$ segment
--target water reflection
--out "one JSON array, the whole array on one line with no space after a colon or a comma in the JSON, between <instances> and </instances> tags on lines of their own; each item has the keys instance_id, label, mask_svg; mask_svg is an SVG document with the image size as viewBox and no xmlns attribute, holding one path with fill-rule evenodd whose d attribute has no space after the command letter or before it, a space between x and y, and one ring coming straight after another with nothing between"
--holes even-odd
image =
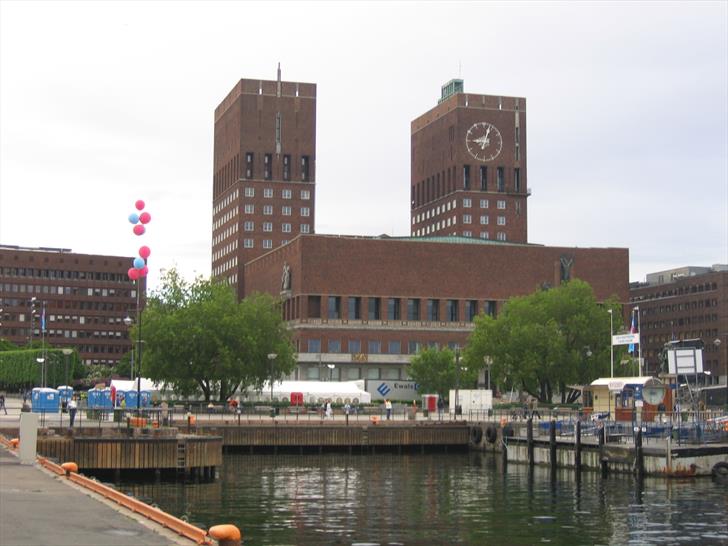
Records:
<instances>
[{"instance_id":1,"label":"water reflection","mask_svg":"<svg viewBox=\"0 0 728 546\"><path fill-rule=\"evenodd\" d=\"M647 479L641 484L630 478L613 475L604 481L598 473L584 472L577 481L572 470L559 470L554 474L547 468L511 464L505 473L500 458L473 453L422 455L368 455L276 456L226 455L219 479L212 483L188 484L127 484L122 488L202 527L230 521L242 528L246 544L397 544L430 543L527 545L546 541L555 544L695 543L728 544L727 499L725 485L706 480L672 481Z\"/></svg>"}]
</instances>

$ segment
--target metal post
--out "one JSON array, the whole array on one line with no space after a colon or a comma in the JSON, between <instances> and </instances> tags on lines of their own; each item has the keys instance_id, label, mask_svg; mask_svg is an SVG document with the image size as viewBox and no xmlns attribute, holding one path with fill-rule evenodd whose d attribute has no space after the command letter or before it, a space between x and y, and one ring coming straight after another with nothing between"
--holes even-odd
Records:
<instances>
[{"instance_id":1,"label":"metal post","mask_svg":"<svg viewBox=\"0 0 728 546\"><path fill-rule=\"evenodd\" d=\"M138 325L137 346L137 417L140 413L140 384L142 369L142 312L140 303L141 283L141 277L137 279L137 321Z\"/></svg>"},{"instance_id":2,"label":"metal post","mask_svg":"<svg viewBox=\"0 0 728 546\"><path fill-rule=\"evenodd\" d=\"M640 314L640 310L638 306L634 308L637 312L637 333L640 334L640 341L638 344L638 374L641 378L643 374L642 366L641 349L641 333Z\"/></svg>"},{"instance_id":3,"label":"metal post","mask_svg":"<svg viewBox=\"0 0 728 546\"><path fill-rule=\"evenodd\" d=\"M455 419L457 419L459 404L459 397L460 375L460 368L459 364L460 352L459 347L456 347L455 353L456 375L455 403Z\"/></svg>"},{"instance_id":4,"label":"metal post","mask_svg":"<svg viewBox=\"0 0 728 546\"><path fill-rule=\"evenodd\" d=\"M614 361L613 328L613 310L609 308L608 312L610 316L610 377L614 378Z\"/></svg>"}]
</instances>

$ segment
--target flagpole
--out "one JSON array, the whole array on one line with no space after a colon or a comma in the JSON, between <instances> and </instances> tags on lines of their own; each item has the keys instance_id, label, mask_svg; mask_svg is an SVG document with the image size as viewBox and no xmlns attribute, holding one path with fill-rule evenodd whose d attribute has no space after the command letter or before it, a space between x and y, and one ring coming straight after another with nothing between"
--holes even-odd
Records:
<instances>
[{"instance_id":1,"label":"flagpole","mask_svg":"<svg viewBox=\"0 0 728 546\"><path fill-rule=\"evenodd\" d=\"M612 379L614 376L614 366L613 349L614 345L613 340L613 310L608 308L608 312L610 316L610 375Z\"/></svg>"}]
</instances>

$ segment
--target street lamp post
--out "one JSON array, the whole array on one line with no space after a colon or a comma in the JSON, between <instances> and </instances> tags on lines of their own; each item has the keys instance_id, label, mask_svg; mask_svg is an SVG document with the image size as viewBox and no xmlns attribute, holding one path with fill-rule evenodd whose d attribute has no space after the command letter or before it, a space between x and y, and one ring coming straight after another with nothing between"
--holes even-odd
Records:
<instances>
[{"instance_id":1,"label":"street lamp post","mask_svg":"<svg viewBox=\"0 0 728 546\"><path fill-rule=\"evenodd\" d=\"M608 312L610 316L610 377L614 378L614 356L613 333L613 310L608 308Z\"/></svg>"},{"instance_id":2,"label":"street lamp post","mask_svg":"<svg viewBox=\"0 0 728 546\"><path fill-rule=\"evenodd\" d=\"M130 353L130 379L134 381L134 347L133 344ZM123 320L124 324L129 328L134 321L127 315Z\"/></svg>"},{"instance_id":3,"label":"street lamp post","mask_svg":"<svg viewBox=\"0 0 728 546\"><path fill-rule=\"evenodd\" d=\"M39 357L35 359L41 366L41 387L45 388L46 386L45 362L45 358L41 357Z\"/></svg>"},{"instance_id":4,"label":"street lamp post","mask_svg":"<svg viewBox=\"0 0 728 546\"><path fill-rule=\"evenodd\" d=\"M69 358L73 351L72 349L68 348L62 348L62 352L64 356L65 372L64 382L65 386L69 386L69 378L68 374L69 362Z\"/></svg>"},{"instance_id":5,"label":"street lamp post","mask_svg":"<svg viewBox=\"0 0 728 546\"><path fill-rule=\"evenodd\" d=\"M457 419L458 412L459 408L459 397L460 375L460 368L459 364L460 354L460 350L459 346L455 348L456 383L455 396L455 418Z\"/></svg>"},{"instance_id":6,"label":"street lamp post","mask_svg":"<svg viewBox=\"0 0 728 546\"><path fill-rule=\"evenodd\" d=\"M270 366L270 397L271 405L273 402L273 393L274 371L274 361L278 355L275 353L271 353L267 355Z\"/></svg>"},{"instance_id":7,"label":"street lamp post","mask_svg":"<svg viewBox=\"0 0 728 546\"><path fill-rule=\"evenodd\" d=\"M137 365L136 384L137 389L136 412L138 416L140 414L141 400L141 373L142 351L141 347L142 343L141 335L142 327L142 316L139 304L139 285L137 288L137 322L138 326L137 333L137 347L136 351L137 357ZM134 350L132 346L131 363L131 379L134 380ZM128 328L134 321L128 316L122 320Z\"/></svg>"},{"instance_id":8,"label":"street lamp post","mask_svg":"<svg viewBox=\"0 0 728 546\"><path fill-rule=\"evenodd\" d=\"M726 364L725 362L726 370L726 405L728 408L728 343L726 343ZM719 352L719 350L722 342L719 336L713 342ZM728 332L723 334L719 334L726 336L728 340Z\"/></svg>"},{"instance_id":9,"label":"street lamp post","mask_svg":"<svg viewBox=\"0 0 728 546\"><path fill-rule=\"evenodd\" d=\"M483 359L487 372L487 389L491 391L491 374L492 358L487 355L483 357Z\"/></svg>"}]
</instances>

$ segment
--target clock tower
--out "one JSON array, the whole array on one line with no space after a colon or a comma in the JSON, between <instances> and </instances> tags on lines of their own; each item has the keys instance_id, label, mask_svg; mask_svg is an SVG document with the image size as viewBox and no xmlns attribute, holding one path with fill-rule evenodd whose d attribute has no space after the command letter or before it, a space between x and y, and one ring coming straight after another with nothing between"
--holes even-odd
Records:
<instances>
[{"instance_id":1,"label":"clock tower","mask_svg":"<svg viewBox=\"0 0 728 546\"><path fill-rule=\"evenodd\" d=\"M440 236L459 236L520 243L527 243L527 198L530 194L527 185L526 150L526 98L472 94L464 93L463 80L452 80L442 87L441 97L437 106L411 122L411 235L417 237Z\"/></svg>"}]
</instances>

